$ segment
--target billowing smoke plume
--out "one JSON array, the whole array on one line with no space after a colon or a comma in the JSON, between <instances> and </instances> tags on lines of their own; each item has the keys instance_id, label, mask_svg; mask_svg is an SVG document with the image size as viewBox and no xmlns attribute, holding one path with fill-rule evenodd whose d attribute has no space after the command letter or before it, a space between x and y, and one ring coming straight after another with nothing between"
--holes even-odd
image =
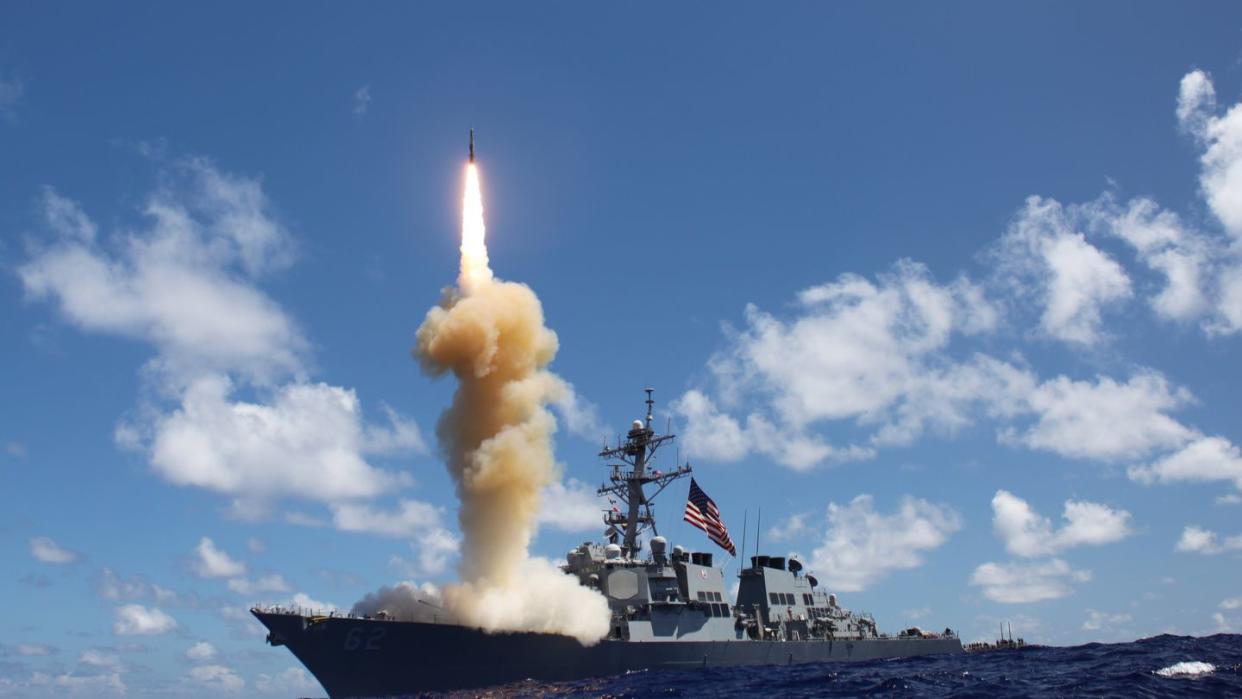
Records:
<instances>
[{"instance_id":1,"label":"billowing smoke plume","mask_svg":"<svg viewBox=\"0 0 1242 699\"><path fill-rule=\"evenodd\" d=\"M529 557L528 546L535 532L541 490L558 479L551 439L557 424L546 406L566 393L566 385L546 369L559 347L555 333L545 326L541 303L527 285L495 279L488 264L480 189L476 167L468 165L463 214L461 269L457 288L448 290L440 305L430 310L418 331L415 354L425 371L437 376L452 372L459 382L451 407L442 415L436 431L460 498L459 520L463 536L459 583L443 590L444 604L467 623L491 630L525 630L562 633L591 644L608 633L609 613L605 599L543 559Z\"/></svg>"},{"instance_id":2,"label":"billowing smoke plume","mask_svg":"<svg viewBox=\"0 0 1242 699\"><path fill-rule=\"evenodd\" d=\"M405 581L391 587L384 586L375 592L369 593L352 607L350 614L376 616L382 614L390 618L405 621L438 622L451 622L457 619L444 607L441 591L429 582L417 587Z\"/></svg>"}]
</instances>

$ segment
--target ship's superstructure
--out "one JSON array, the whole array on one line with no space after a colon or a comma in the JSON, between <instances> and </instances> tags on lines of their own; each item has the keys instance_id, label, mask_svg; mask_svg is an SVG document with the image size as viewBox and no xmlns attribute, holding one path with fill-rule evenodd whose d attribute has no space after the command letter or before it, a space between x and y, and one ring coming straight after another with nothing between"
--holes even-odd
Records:
<instances>
[{"instance_id":1,"label":"ship's superstructure","mask_svg":"<svg viewBox=\"0 0 1242 699\"><path fill-rule=\"evenodd\" d=\"M955 634L881 634L871 616L847 611L796 559L755 554L739 575L737 601L730 600L722 567L715 566L713 553L670 547L658 530L652 501L672 483L692 472L687 463L662 471L653 466L656 452L675 438L652 430L652 390L647 388L646 419L635 420L624 439L599 453L610 469L609 481L598 490L611 504L604 512L607 543L583 543L568 552L563 570L607 598L611 619L607 637L591 647L565 636L535 632L491 633L450 622L408 619L387 611L374 616L311 616L279 609L251 610L270 629L269 643L288 646L334 697L378 696L479 687L531 678L553 681L638 670L735 665L788 664L961 652L962 646ZM643 552L643 535L650 532L648 551Z\"/></svg>"}]
</instances>

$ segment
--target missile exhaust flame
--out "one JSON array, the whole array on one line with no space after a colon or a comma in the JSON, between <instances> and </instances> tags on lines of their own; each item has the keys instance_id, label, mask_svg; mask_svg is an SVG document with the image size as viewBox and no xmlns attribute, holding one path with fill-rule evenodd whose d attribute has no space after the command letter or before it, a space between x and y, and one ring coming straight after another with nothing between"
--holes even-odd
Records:
<instances>
[{"instance_id":1,"label":"missile exhaust flame","mask_svg":"<svg viewBox=\"0 0 1242 699\"><path fill-rule=\"evenodd\" d=\"M468 294L494 278L490 268L485 239L486 231L478 169L475 163L471 162L467 165L462 210L462 231L459 288L463 293Z\"/></svg>"}]
</instances>

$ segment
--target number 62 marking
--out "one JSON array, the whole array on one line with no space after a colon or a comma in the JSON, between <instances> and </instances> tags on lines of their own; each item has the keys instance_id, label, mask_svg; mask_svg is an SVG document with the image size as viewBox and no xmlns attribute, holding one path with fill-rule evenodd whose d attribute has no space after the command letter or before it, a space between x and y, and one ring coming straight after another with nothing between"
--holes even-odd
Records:
<instances>
[{"instance_id":1,"label":"number 62 marking","mask_svg":"<svg viewBox=\"0 0 1242 699\"><path fill-rule=\"evenodd\" d=\"M348 651L365 650L372 651L380 649L380 642L386 634L387 629L382 626L376 626L368 630L364 627L353 627L347 633L344 640L344 649Z\"/></svg>"}]
</instances>

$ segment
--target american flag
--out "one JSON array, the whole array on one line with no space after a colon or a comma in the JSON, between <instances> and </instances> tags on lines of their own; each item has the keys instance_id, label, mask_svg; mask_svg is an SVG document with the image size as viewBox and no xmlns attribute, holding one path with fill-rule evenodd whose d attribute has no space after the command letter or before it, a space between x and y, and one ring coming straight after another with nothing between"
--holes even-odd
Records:
<instances>
[{"instance_id":1,"label":"american flag","mask_svg":"<svg viewBox=\"0 0 1242 699\"><path fill-rule=\"evenodd\" d=\"M684 516L684 520L694 526L703 530L713 542L736 557L736 548L732 541L722 520L715 504L698 485L692 477Z\"/></svg>"}]
</instances>

